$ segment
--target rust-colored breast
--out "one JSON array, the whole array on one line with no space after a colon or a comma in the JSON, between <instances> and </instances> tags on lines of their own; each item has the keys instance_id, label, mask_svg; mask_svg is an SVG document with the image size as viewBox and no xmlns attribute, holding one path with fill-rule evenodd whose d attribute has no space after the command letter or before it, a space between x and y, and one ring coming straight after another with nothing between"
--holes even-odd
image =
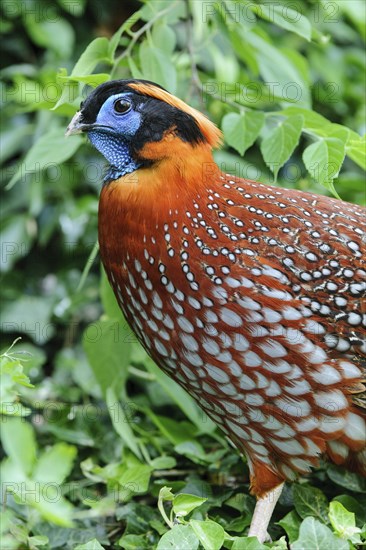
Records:
<instances>
[{"instance_id":1,"label":"rust-colored breast","mask_svg":"<svg viewBox=\"0 0 366 550\"><path fill-rule=\"evenodd\" d=\"M365 245L365 211L361 208L323 197L261 185L214 172L210 183L184 186L184 182L165 182L167 191L151 201L146 190L139 194L137 180L135 187L121 191L122 181L109 184L102 192L100 208L100 240L102 259L122 311L144 347L162 369L186 389L239 448L246 453L252 473L254 493L261 495L284 479L293 479L297 472L307 472L324 451L337 463L348 462L359 472L365 473L365 410L356 406L351 388L362 387L362 369L365 359L365 304L366 286Z\"/></svg>"}]
</instances>

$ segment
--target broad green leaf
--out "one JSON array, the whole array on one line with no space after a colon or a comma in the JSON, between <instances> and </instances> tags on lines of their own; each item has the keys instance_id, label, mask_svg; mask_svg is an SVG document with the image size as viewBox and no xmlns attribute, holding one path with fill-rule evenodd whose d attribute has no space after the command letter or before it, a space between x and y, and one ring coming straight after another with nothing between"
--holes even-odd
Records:
<instances>
[{"instance_id":1,"label":"broad green leaf","mask_svg":"<svg viewBox=\"0 0 366 550\"><path fill-rule=\"evenodd\" d=\"M145 79L155 82L167 89L173 94L176 92L177 80L177 76L175 67L171 57L162 50L152 45L146 40L140 45L139 55L142 71Z\"/></svg>"},{"instance_id":2,"label":"broad green leaf","mask_svg":"<svg viewBox=\"0 0 366 550\"><path fill-rule=\"evenodd\" d=\"M296 541L292 543L291 548L293 550L349 550L349 543L335 536L329 528L317 520L313 517L308 517L301 523L299 537Z\"/></svg>"},{"instance_id":3,"label":"broad green leaf","mask_svg":"<svg viewBox=\"0 0 366 550\"><path fill-rule=\"evenodd\" d=\"M334 125L324 117L318 113L314 111L300 107L289 107L275 113L279 115L292 116L301 115L304 120L304 129L316 135L324 137L328 137L332 131Z\"/></svg>"},{"instance_id":4,"label":"broad green leaf","mask_svg":"<svg viewBox=\"0 0 366 550\"><path fill-rule=\"evenodd\" d=\"M279 122L277 127L262 141L260 148L265 162L271 170L276 178L280 169L291 156L299 142L304 121L302 115L294 115L296 116L291 116Z\"/></svg>"},{"instance_id":5,"label":"broad green leaf","mask_svg":"<svg viewBox=\"0 0 366 550\"><path fill-rule=\"evenodd\" d=\"M18 215L11 217L3 223L0 232L1 248L0 271L3 273L9 272L17 261L23 257L31 247L36 236L32 218L27 214L18 214ZM10 303L11 309L14 305ZM10 322L15 319L9 319Z\"/></svg>"},{"instance_id":6,"label":"broad green leaf","mask_svg":"<svg viewBox=\"0 0 366 550\"><path fill-rule=\"evenodd\" d=\"M154 46L172 56L176 43L176 35L173 29L167 25L164 20L158 20L154 25L152 31L152 39Z\"/></svg>"},{"instance_id":7,"label":"broad green leaf","mask_svg":"<svg viewBox=\"0 0 366 550\"><path fill-rule=\"evenodd\" d=\"M303 160L306 167L310 174L316 181L336 194L333 184L333 180L338 176L345 157L345 143L337 138L324 138L326 139L321 139L306 148L303 154Z\"/></svg>"},{"instance_id":8,"label":"broad green leaf","mask_svg":"<svg viewBox=\"0 0 366 550\"><path fill-rule=\"evenodd\" d=\"M118 542L119 546L126 550L150 550L151 546L148 540L148 536L131 534L126 534L121 537Z\"/></svg>"},{"instance_id":9,"label":"broad green leaf","mask_svg":"<svg viewBox=\"0 0 366 550\"><path fill-rule=\"evenodd\" d=\"M109 47L109 42L107 38L103 37L98 37L89 44L78 60L73 69L70 76L76 75L80 77L83 76L90 75L98 64L101 62L112 63ZM78 94L78 84L69 81L65 86L59 99L53 109L54 110L58 109L63 103L73 104Z\"/></svg>"},{"instance_id":10,"label":"broad green leaf","mask_svg":"<svg viewBox=\"0 0 366 550\"><path fill-rule=\"evenodd\" d=\"M341 503L336 501L332 501L329 506L329 518L332 525L336 534L340 537L344 539L349 539L355 544L361 543L360 535L361 529L356 526L355 518L355 514L347 510Z\"/></svg>"},{"instance_id":11,"label":"broad green leaf","mask_svg":"<svg viewBox=\"0 0 366 550\"><path fill-rule=\"evenodd\" d=\"M190 525L175 525L173 528L163 535L158 544L155 550L197 550L199 546L199 541L196 535Z\"/></svg>"},{"instance_id":12,"label":"broad green leaf","mask_svg":"<svg viewBox=\"0 0 366 550\"><path fill-rule=\"evenodd\" d=\"M78 544L80 545L75 546L75 550L104 550L104 547L99 543L97 539L93 539L83 544Z\"/></svg>"},{"instance_id":13,"label":"broad green leaf","mask_svg":"<svg viewBox=\"0 0 366 550\"><path fill-rule=\"evenodd\" d=\"M259 4L250 3L249 6L256 15L285 29L293 32L301 36L310 42L311 38L312 28L309 20L303 13L293 9L289 6L283 5L276 5L275 3Z\"/></svg>"},{"instance_id":14,"label":"broad green leaf","mask_svg":"<svg viewBox=\"0 0 366 550\"><path fill-rule=\"evenodd\" d=\"M10 458L20 469L25 475L30 475L33 469L36 458L36 454L37 450L34 431L30 423L20 418L13 417L15 418L3 417L1 424L1 434L2 444L6 453Z\"/></svg>"},{"instance_id":15,"label":"broad green leaf","mask_svg":"<svg viewBox=\"0 0 366 550\"><path fill-rule=\"evenodd\" d=\"M316 517L324 523L327 523L328 519L328 502L323 492L318 488L297 484L293 484L293 496L295 508L300 517L305 518L310 515Z\"/></svg>"},{"instance_id":16,"label":"broad green leaf","mask_svg":"<svg viewBox=\"0 0 366 550\"><path fill-rule=\"evenodd\" d=\"M231 548L231 550L266 550L267 547L263 544L262 544L258 541L257 537L236 537Z\"/></svg>"},{"instance_id":17,"label":"broad green leaf","mask_svg":"<svg viewBox=\"0 0 366 550\"><path fill-rule=\"evenodd\" d=\"M123 389L125 381L127 377L131 351L131 345L129 341L130 330L124 324L114 320L102 320L89 325L84 332L83 339L83 346L91 367L104 395L109 387L113 387L117 395Z\"/></svg>"},{"instance_id":18,"label":"broad green leaf","mask_svg":"<svg viewBox=\"0 0 366 550\"><path fill-rule=\"evenodd\" d=\"M79 76L77 75L63 76L59 76L58 79L61 82L78 82L95 87L109 80L110 80L110 75L106 73L97 73L99 74L83 75Z\"/></svg>"},{"instance_id":19,"label":"broad green leaf","mask_svg":"<svg viewBox=\"0 0 366 550\"><path fill-rule=\"evenodd\" d=\"M277 522L285 531L288 536L290 543L297 539L299 535L299 530L301 523L301 519L298 514L295 510L291 510L284 518Z\"/></svg>"},{"instance_id":20,"label":"broad green leaf","mask_svg":"<svg viewBox=\"0 0 366 550\"><path fill-rule=\"evenodd\" d=\"M225 532L222 526L215 522L210 520L202 521L194 520L190 520L189 524L190 524L192 528L205 550L219 550L221 549L225 539Z\"/></svg>"},{"instance_id":21,"label":"broad green leaf","mask_svg":"<svg viewBox=\"0 0 366 550\"><path fill-rule=\"evenodd\" d=\"M84 140L79 136L73 136L67 140L65 137L65 127L51 130L36 141L20 164L18 169L7 185L7 189L11 189L15 183L26 175L32 173L36 173L51 167L56 167L71 158Z\"/></svg>"},{"instance_id":22,"label":"broad green leaf","mask_svg":"<svg viewBox=\"0 0 366 550\"><path fill-rule=\"evenodd\" d=\"M286 55L286 51L282 51L277 47L267 41L255 32L242 30L244 40L248 42L253 48L256 53L256 57L260 73L263 79L270 88L272 95L281 97L284 105L287 101L295 102L302 107L310 107L311 98L308 84L304 79L302 75L303 71L298 69L292 59Z\"/></svg>"},{"instance_id":23,"label":"broad green leaf","mask_svg":"<svg viewBox=\"0 0 366 550\"><path fill-rule=\"evenodd\" d=\"M166 469L170 469L175 467L177 463L175 458L171 456L161 456L152 460L150 464L155 469L153 470Z\"/></svg>"},{"instance_id":24,"label":"broad green leaf","mask_svg":"<svg viewBox=\"0 0 366 550\"><path fill-rule=\"evenodd\" d=\"M196 508L200 506L205 502L206 502L207 498L199 497L195 495L185 494L179 494L174 497L173 502L173 511L177 517L183 517L187 515L191 512Z\"/></svg>"},{"instance_id":25,"label":"broad green leaf","mask_svg":"<svg viewBox=\"0 0 366 550\"><path fill-rule=\"evenodd\" d=\"M138 446L137 440L130 425L131 420L126 413L118 400L114 388L110 387L106 391L106 401L111 419L115 430L120 436L123 441L128 447L138 458L142 458L140 450Z\"/></svg>"},{"instance_id":26,"label":"broad green leaf","mask_svg":"<svg viewBox=\"0 0 366 550\"><path fill-rule=\"evenodd\" d=\"M24 333L38 345L43 344L51 339L54 333L54 326L50 321L54 305L54 301L51 297L37 296L32 296L24 295L19 297L16 301L2 303L2 328L3 332L18 333Z\"/></svg>"},{"instance_id":27,"label":"broad green leaf","mask_svg":"<svg viewBox=\"0 0 366 550\"><path fill-rule=\"evenodd\" d=\"M330 464L327 468L327 474L332 481L340 486L344 487L350 491L358 493L366 493L366 479L355 473L344 469L333 464Z\"/></svg>"},{"instance_id":28,"label":"broad green leaf","mask_svg":"<svg viewBox=\"0 0 366 550\"><path fill-rule=\"evenodd\" d=\"M260 112L250 111L245 111L240 114L232 113L225 115L222 122L222 127L227 143L232 147L239 152L240 155L244 155L245 151L255 142L264 123L264 114Z\"/></svg>"},{"instance_id":29,"label":"broad green leaf","mask_svg":"<svg viewBox=\"0 0 366 550\"><path fill-rule=\"evenodd\" d=\"M22 485L19 493L14 495L16 501L22 504L26 504L38 510L45 520L65 527L72 527L73 506L62 495L62 487L56 483L43 483L27 481L24 488Z\"/></svg>"},{"instance_id":30,"label":"broad green leaf","mask_svg":"<svg viewBox=\"0 0 366 550\"><path fill-rule=\"evenodd\" d=\"M190 395L173 380L164 373L156 365L152 360L146 360L145 365L148 371L155 375L156 379L163 388L182 410L187 417L199 428L202 433L212 433L216 428L215 424L212 421L198 406Z\"/></svg>"},{"instance_id":31,"label":"broad green leaf","mask_svg":"<svg viewBox=\"0 0 366 550\"><path fill-rule=\"evenodd\" d=\"M101 265L100 295L103 307L105 313L109 319L115 319L121 322L125 322L119 305L117 301L112 288L109 282L104 269Z\"/></svg>"},{"instance_id":32,"label":"broad green leaf","mask_svg":"<svg viewBox=\"0 0 366 550\"><path fill-rule=\"evenodd\" d=\"M366 171L366 141L365 137L361 138L361 137L354 138L351 134L351 137L347 143L346 148L346 154L357 164Z\"/></svg>"},{"instance_id":33,"label":"broad green leaf","mask_svg":"<svg viewBox=\"0 0 366 550\"><path fill-rule=\"evenodd\" d=\"M70 473L71 472L77 451L76 447L60 442L42 453L35 466L32 477L35 481L55 483L61 484Z\"/></svg>"},{"instance_id":34,"label":"broad green leaf","mask_svg":"<svg viewBox=\"0 0 366 550\"><path fill-rule=\"evenodd\" d=\"M124 488L130 491L135 494L140 494L146 492L148 488L152 470L152 467L144 464L139 464L141 465L131 467L127 467L125 471L118 479L119 484Z\"/></svg>"}]
</instances>

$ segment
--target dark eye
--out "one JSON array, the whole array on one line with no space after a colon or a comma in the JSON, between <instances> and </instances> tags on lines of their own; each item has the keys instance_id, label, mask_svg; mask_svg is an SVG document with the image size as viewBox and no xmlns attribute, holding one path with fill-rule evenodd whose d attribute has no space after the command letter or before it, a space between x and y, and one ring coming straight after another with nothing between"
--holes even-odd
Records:
<instances>
[{"instance_id":1,"label":"dark eye","mask_svg":"<svg viewBox=\"0 0 366 550\"><path fill-rule=\"evenodd\" d=\"M131 104L128 100L124 99L119 99L115 101L114 105L114 109L117 113L124 114L128 112L131 108Z\"/></svg>"}]
</instances>

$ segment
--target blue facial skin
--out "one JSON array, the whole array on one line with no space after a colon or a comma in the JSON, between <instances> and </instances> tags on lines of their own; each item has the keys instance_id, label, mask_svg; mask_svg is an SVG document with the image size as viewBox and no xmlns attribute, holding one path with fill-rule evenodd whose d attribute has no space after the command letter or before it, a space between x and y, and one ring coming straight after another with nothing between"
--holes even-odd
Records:
<instances>
[{"instance_id":1,"label":"blue facial skin","mask_svg":"<svg viewBox=\"0 0 366 550\"><path fill-rule=\"evenodd\" d=\"M111 96L105 102L99 112L95 122L96 128L88 131L88 136L92 144L99 150L109 163L109 168L103 182L117 179L138 169L141 165L132 158L130 152L130 141L140 126L141 120L141 114L133 110L133 106L131 102L131 109L125 113L120 113L116 111L115 104L118 99L123 99L131 101L128 92Z\"/></svg>"}]
</instances>

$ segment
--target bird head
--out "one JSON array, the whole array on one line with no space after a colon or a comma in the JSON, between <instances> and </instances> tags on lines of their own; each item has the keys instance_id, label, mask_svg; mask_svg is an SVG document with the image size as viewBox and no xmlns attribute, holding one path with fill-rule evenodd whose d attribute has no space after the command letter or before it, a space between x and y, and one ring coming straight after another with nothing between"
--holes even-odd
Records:
<instances>
[{"instance_id":1,"label":"bird head","mask_svg":"<svg viewBox=\"0 0 366 550\"><path fill-rule=\"evenodd\" d=\"M145 80L118 80L105 83L97 87L80 106L80 110L76 113L67 130L66 135L86 132L91 142L103 155L111 166L106 179L116 179L141 167L148 166L157 162L188 153L200 146L211 148L219 145L221 134L220 130L201 113L183 102L158 85Z\"/></svg>"}]
</instances>

